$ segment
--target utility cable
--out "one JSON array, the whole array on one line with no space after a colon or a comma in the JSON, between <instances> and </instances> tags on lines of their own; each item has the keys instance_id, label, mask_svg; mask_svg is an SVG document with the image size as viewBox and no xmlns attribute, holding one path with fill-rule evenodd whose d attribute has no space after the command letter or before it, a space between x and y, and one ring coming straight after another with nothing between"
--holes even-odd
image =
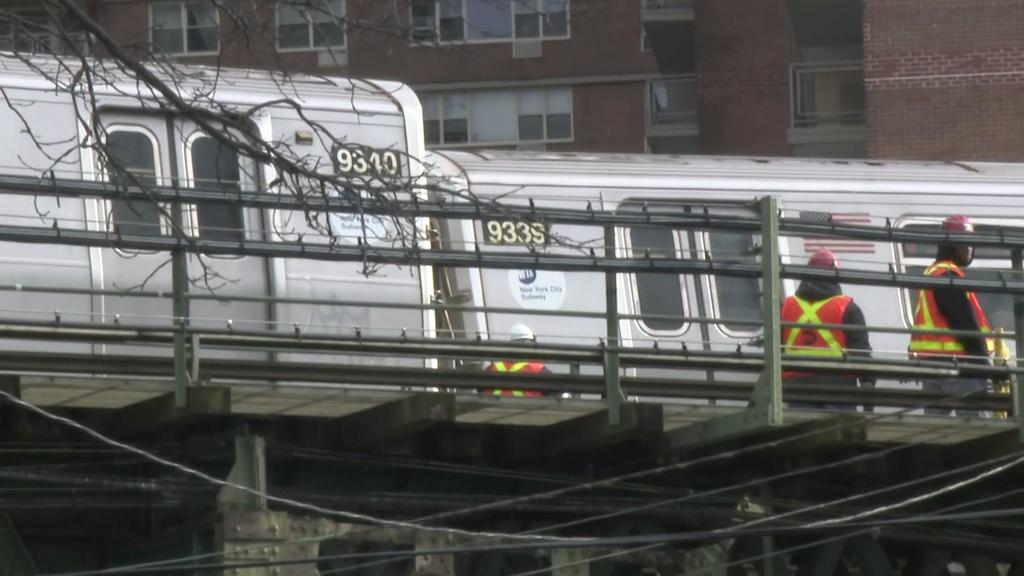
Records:
<instances>
[{"instance_id":1,"label":"utility cable","mask_svg":"<svg viewBox=\"0 0 1024 576\"><path fill-rule=\"evenodd\" d=\"M931 439L923 439L917 442L897 446L870 454L856 456L843 460L819 466L784 473L750 482L745 482L735 485L694 494L679 500L674 499L666 502L680 502L712 495L740 488L793 476L802 473L807 473L839 466L849 462L855 462L874 457L884 456L905 448L913 447ZM527 534L561 528L602 519L606 515L600 515L595 517L586 518L553 526L544 527L525 533ZM162 565L223 555L223 553L213 553L201 555L155 562L146 565ZM325 573L330 574L341 573L364 567L388 563L393 560L381 560L336 570ZM302 539L294 542L303 543L310 541L321 541L338 536L333 534ZM643 505L622 511L623 514L636 510L643 510L651 506L648 502ZM874 418L874 420L899 416L900 411ZM928 432L913 432L900 439L911 438ZM940 438L948 435L948 431L941 431L934 439ZM960 394L949 398L961 398L968 394ZM918 407L912 407L900 412L912 411ZM927 407L927 403L920 407Z\"/></svg>"},{"instance_id":2,"label":"utility cable","mask_svg":"<svg viewBox=\"0 0 1024 576\"><path fill-rule=\"evenodd\" d=\"M525 542L479 546L456 546L431 549L346 553L307 559L291 559L162 567L119 568L76 572L52 573L44 576L108 576L114 574L185 573L206 571L309 564L324 561L379 558L405 559L428 555L444 555L516 550L543 550L553 548L571 548L578 549L627 546L642 544L656 546L672 543L695 543L727 537L742 537L795 535L820 532L820 528L807 525L767 527L733 531L724 535L719 531L697 531L597 538L590 540L561 542ZM863 529L873 530L886 527L958 521L985 520L1013 517L1024 517L1024 508L1006 508L950 514L927 514L910 517L829 525L832 530ZM535 573L549 572L562 566L548 567ZM636 550L630 550L618 553L622 555Z\"/></svg>"},{"instance_id":3,"label":"utility cable","mask_svg":"<svg viewBox=\"0 0 1024 576\"><path fill-rule=\"evenodd\" d=\"M45 418L76 430L100 441L111 445L155 463L222 488L229 488L279 504L292 508L303 510L330 517L338 517L353 521L392 527L462 536L535 539L564 541L566 539L554 539L538 536L517 536L511 534L476 532L452 528L430 527L412 522L389 520L370 515L341 510L331 509L291 499L274 496L246 486L217 478L206 473L158 456L140 448L110 438L95 430L68 418L57 415L25 401L5 391L0 390L0 398Z\"/></svg>"},{"instance_id":4,"label":"utility cable","mask_svg":"<svg viewBox=\"0 0 1024 576\"><path fill-rule=\"evenodd\" d=\"M711 533L727 536L749 533L749 528L794 515L892 491L955 474L971 469L1010 459L1010 461L988 469L973 476L928 492L890 504L848 516L805 524L802 528L811 529L832 526L850 526L867 517L934 498L979 482L1024 463L1024 451L1019 451L1012 454L998 457L966 466L875 490L809 506L799 509L750 521L734 526L711 531ZM547 573L557 569L573 566L584 561L578 561L515 574L511 576L530 576ZM938 515L917 515L908 519L880 520L870 524L872 528L883 525L892 525L922 518L934 519ZM610 553L599 559L606 559L647 550L660 546L664 543L653 543L642 547ZM943 519L953 519L978 518L983 516L979 515L960 515L953 517L944 516ZM782 528L783 533L790 530Z\"/></svg>"},{"instance_id":5,"label":"utility cable","mask_svg":"<svg viewBox=\"0 0 1024 576\"><path fill-rule=\"evenodd\" d=\"M563 543L579 540L586 541L593 540L586 538L575 538L571 539L470 531L448 528L438 528L421 525L418 520L408 521L393 521L347 511L330 509L286 498L277 497L240 485L219 479L177 463L159 457L136 447L119 442L72 420L51 413L0 390L0 398L44 417L80 431L94 438L159 464L218 486L231 488L267 499L272 502L328 516L334 516L369 523L416 530L430 531L461 536L542 540ZM776 447L797 440L826 432L895 416L905 411L875 416L863 421L859 420L763 443L720 453L697 459L578 485L525 496L427 517L432 520L449 517L483 509L491 509L520 502L566 494L578 490L607 486L627 480L691 467L701 463L721 460L769 447Z\"/></svg>"}]
</instances>

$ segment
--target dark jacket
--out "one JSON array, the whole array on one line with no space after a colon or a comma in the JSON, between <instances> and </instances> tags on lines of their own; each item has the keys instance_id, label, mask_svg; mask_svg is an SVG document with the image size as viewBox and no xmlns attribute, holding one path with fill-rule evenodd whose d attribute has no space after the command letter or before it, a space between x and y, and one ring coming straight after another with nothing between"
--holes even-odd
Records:
<instances>
[{"instance_id":1,"label":"dark jacket","mask_svg":"<svg viewBox=\"0 0 1024 576\"><path fill-rule=\"evenodd\" d=\"M838 283L826 281L808 281L801 282L796 292L798 297L811 302L815 302L843 294ZM868 332L864 330L844 330L848 352L850 357L871 357L871 349ZM855 302L851 301L846 309L841 324L852 326L865 326L866 324L863 312ZM861 383L871 383L875 380L873 376L860 376Z\"/></svg>"},{"instance_id":2,"label":"dark jacket","mask_svg":"<svg viewBox=\"0 0 1024 576\"><path fill-rule=\"evenodd\" d=\"M980 327L971 305L966 296L967 291L963 288L952 286L937 288L933 290L936 303L940 312L948 321L951 330L979 331ZM968 362L988 364L988 353L984 337L979 336L957 336L967 355L971 357ZM940 249L937 256L937 260L953 260L953 254L949 251ZM948 270L943 270L939 276L946 276L954 273Z\"/></svg>"}]
</instances>

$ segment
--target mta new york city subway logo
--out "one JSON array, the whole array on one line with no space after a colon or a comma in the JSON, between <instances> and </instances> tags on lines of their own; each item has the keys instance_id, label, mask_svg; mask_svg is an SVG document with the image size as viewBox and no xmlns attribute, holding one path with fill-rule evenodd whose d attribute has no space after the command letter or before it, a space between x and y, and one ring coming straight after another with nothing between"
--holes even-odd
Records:
<instances>
[{"instance_id":1,"label":"mta new york city subway logo","mask_svg":"<svg viewBox=\"0 0 1024 576\"><path fill-rule=\"evenodd\" d=\"M561 272L531 269L523 269L521 270L509 270L508 275L508 286L514 301L522 308L551 310L561 308L565 299L567 290L565 274Z\"/></svg>"}]
</instances>

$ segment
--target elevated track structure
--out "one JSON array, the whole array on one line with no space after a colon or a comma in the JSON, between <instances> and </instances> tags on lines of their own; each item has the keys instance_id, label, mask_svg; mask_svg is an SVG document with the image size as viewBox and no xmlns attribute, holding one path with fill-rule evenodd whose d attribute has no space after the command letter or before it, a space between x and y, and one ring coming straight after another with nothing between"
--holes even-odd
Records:
<instances>
[{"instance_id":1,"label":"elevated track structure","mask_svg":"<svg viewBox=\"0 0 1024 576\"><path fill-rule=\"evenodd\" d=\"M168 317L77 316L58 310L0 312L0 341L23 343L0 353L0 576L56 574L551 574L971 575L1024 575L1023 471L1024 401L1016 381L1024 367L1017 359L1000 365L937 362L903 357L801 359L780 354L782 279L812 279L905 288L956 286L1015 297L1016 331L996 334L1024 351L1024 232L993 228L971 235L784 218L771 195L752 202L720 202L758 216L719 216L683 211L557 209L446 201L443 188L426 188L420 199L384 205L286 197L269 193L152 187L144 192L87 181L0 177L6 194L168 202L177 210L191 202L466 222L496 215L517 221L592 226L605 230L601 247L552 254L534 245L492 254L473 246L432 250L397 246L121 234L55 220L50 226L0 224L0 241L158 251L179 262L190 254L252 256L453 268L537 269L604 274L605 311L509 309L435 300L421 305L387 301L245 296L198 290L183 266L174 266L171 292L53 286L5 278L0 291L171 300L176 313ZM704 350L669 344L635 347L620 336L618 322L634 317L617 308L620 276L634 272L759 278L764 319L746 321L761 337L734 350ZM852 268L825 270L782 262L778 239L786 235L849 238L882 243L963 241L1012 251L1015 266L995 279L947 279ZM188 313L191 302L228 300L281 304L418 309L442 319L435 332L364 333L364 328L214 322ZM616 229L637 225L683 230L691 228L747 231L761 237L756 262L627 254L615 248ZM446 312L487 312L604 320L607 330L590 341L514 343L443 329ZM782 386L782 370L869 374L894 385L846 389L810 384ZM952 396L919 389L920 379L966 376L1012 381L1011 391ZM497 374L480 370L490 360L542 361L553 369L550 374ZM547 393L536 399L480 394L492 388L527 388ZM983 411L984 418L923 415L924 407ZM795 408L790 405L840 404L849 410ZM868 330L910 333L912 329L867 326ZM68 351L68 343L88 344L88 352Z\"/></svg>"}]
</instances>

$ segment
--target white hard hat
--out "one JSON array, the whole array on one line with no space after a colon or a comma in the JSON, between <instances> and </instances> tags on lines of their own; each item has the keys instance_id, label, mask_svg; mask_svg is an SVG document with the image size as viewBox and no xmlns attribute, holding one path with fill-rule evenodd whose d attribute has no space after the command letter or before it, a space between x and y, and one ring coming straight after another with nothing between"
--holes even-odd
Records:
<instances>
[{"instance_id":1,"label":"white hard hat","mask_svg":"<svg viewBox=\"0 0 1024 576\"><path fill-rule=\"evenodd\" d=\"M509 330L509 339L512 341L531 341L535 340L534 332L527 326L523 324L514 324Z\"/></svg>"}]
</instances>

